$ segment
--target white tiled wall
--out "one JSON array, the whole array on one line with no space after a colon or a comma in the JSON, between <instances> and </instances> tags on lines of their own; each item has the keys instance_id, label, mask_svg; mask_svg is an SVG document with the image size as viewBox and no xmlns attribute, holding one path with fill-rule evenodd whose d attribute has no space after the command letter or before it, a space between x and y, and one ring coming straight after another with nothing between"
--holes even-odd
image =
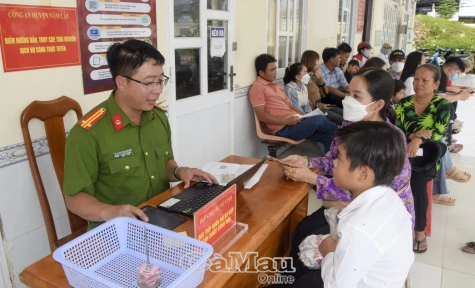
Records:
<instances>
[{"instance_id":1,"label":"white tiled wall","mask_svg":"<svg viewBox=\"0 0 475 288\"><path fill-rule=\"evenodd\" d=\"M0 191L2 191L2 201L0 201L0 215L3 225L4 249L9 263L8 264L14 275L14 287L24 287L20 282L18 278L19 273L26 267L51 253L48 243L47 234L35 187L34 186L27 160L0 169ZM61 193L54 171L50 155L46 154L37 158L38 165L49 200L58 235L60 238L68 235L70 231L64 203Z\"/></svg>"}]
</instances>

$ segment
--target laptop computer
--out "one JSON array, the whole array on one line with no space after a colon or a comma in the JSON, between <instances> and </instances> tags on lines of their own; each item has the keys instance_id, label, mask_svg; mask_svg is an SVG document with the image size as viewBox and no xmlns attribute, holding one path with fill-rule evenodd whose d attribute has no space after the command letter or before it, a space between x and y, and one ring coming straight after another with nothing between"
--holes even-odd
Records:
<instances>
[{"instance_id":1,"label":"laptop computer","mask_svg":"<svg viewBox=\"0 0 475 288\"><path fill-rule=\"evenodd\" d=\"M184 190L178 194L164 202L158 205L158 208L164 209L170 212L181 214L186 216L193 217L194 213L200 209L231 186L236 184L238 193L243 190L245 185L244 183L252 177L259 169L266 160L265 158L258 163L231 181L225 186L200 182Z\"/></svg>"}]
</instances>

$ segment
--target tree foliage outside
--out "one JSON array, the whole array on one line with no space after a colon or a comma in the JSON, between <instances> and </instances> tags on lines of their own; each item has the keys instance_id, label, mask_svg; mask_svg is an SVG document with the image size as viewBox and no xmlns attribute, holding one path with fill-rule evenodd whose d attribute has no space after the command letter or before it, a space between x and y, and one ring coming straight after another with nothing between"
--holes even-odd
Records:
<instances>
[{"instance_id":1,"label":"tree foliage outside","mask_svg":"<svg viewBox=\"0 0 475 288\"><path fill-rule=\"evenodd\" d=\"M454 0L441 0L436 8L436 12L438 13L439 17L444 19L448 19L452 18L453 15L458 12L459 6L459 4Z\"/></svg>"},{"instance_id":2,"label":"tree foliage outside","mask_svg":"<svg viewBox=\"0 0 475 288\"><path fill-rule=\"evenodd\" d=\"M417 49L422 48L426 48L434 50L438 47L445 48L452 48L454 52L457 49L466 49L471 50L475 49L475 28L463 25L462 23L424 15L417 15L415 18L415 24L414 31L415 37L414 41Z\"/></svg>"}]
</instances>

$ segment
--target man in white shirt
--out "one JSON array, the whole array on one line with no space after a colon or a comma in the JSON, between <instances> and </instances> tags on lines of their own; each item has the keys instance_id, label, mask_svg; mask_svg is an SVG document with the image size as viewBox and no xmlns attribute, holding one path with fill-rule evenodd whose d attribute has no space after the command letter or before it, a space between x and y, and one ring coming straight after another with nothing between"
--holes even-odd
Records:
<instances>
[{"instance_id":1,"label":"man in white shirt","mask_svg":"<svg viewBox=\"0 0 475 288\"><path fill-rule=\"evenodd\" d=\"M388 187L403 168L406 155L405 143L401 134L384 122L370 121L360 121L337 130L339 156L334 162L333 174L336 185L352 192L354 199L338 216L338 243L330 235L319 246L319 250L323 257L322 269L308 273L296 280L293 287L360 288L364 287L379 288L398 288L402 287L414 260L411 216L404 207L395 191Z\"/></svg>"}]
</instances>

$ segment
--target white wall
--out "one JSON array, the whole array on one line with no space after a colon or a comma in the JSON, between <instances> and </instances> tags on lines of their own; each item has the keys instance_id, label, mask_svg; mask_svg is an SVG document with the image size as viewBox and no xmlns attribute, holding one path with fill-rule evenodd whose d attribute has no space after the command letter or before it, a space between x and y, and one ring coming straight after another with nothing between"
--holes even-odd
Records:
<instances>
[{"instance_id":1,"label":"white wall","mask_svg":"<svg viewBox=\"0 0 475 288\"><path fill-rule=\"evenodd\" d=\"M254 59L259 55L263 53L267 53L267 39L266 22L267 20L266 1L244 0L238 0L236 3L236 40L238 43L238 48L236 52L236 79L235 83L244 88L236 89L236 98L234 104L234 154L242 156L261 158L267 154L267 150L266 145L260 143L256 133L253 110L250 104L247 94L248 88L256 78L256 74L254 66Z\"/></svg>"},{"instance_id":2,"label":"white wall","mask_svg":"<svg viewBox=\"0 0 475 288\"><path fill-rule=\"evenodd\" d=\"M29 167L22 144L23 140L20 127L20 114L27 105L35 100L51 100L65 95L79 102L84 114L109 96L110 91L87 95L83 94L81 66L76 66L55 68L6 73L0 68L0 79L1 95L3 102L0 106L0 130L3 134L0 138L0 219L1 242L0 257L0 287L4 287L2 277L7 281L5 285L10 284L9 273L13 274L12 279L14 287L24 287L18 279L18 275L25 267L42 258L50 253L45 226ZM56 228L59 237L67 236L70 232L69 225L64 204L48 151L47 143L42 138L45 133L41 121L30 121L30 128L32 139L37 139L34 145L38 153L46 155L38 157L38 164L51 205ZM166 28L166 0L157 0L157 18L158 48L163 55L167 55ZM76 0L0 0L0 4L41 5L69 7L76 7ZM65 119L65 125L68 130L75 124L76 120L71 112ZM167 89L160 98L167 98ZM0 67L2 59L0 55Z\"/></svg>"}]
</instances>

